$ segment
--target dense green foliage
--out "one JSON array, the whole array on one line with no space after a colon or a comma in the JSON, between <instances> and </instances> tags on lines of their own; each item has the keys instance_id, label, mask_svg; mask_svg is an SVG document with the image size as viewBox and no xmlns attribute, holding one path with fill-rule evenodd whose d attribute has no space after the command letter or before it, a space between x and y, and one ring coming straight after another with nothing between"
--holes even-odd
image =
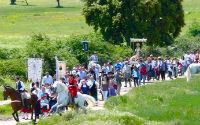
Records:
<instances>
[{"instance_id":1,"label":"dense green foliage","mask_svg":"<svg viewBox=\"0 0 200 125\"><path fill-rule=\"evenodd\" d=\"M195 23L192 24L189 28L189 34L194 37L198 35L200 35L200 23L195 22Z\"/></svg>"},{"instance_id":2,"label":"dense green foliage","mask_svg":"<svg viewBox=\"0 0 200 125\"><path fill-rule=\"evenodd\" d=\"M27 57L31 58L41 58L44 60L43 67L44 73L47 71L51 73L52 75L55 74L56 65L55 56L57 56L60 61L65 61L67 65L67 66L72 67L79 62L70 54L70 53L66 47L62 46L61 42L59 40L57 41L51 40L45 35L39 34L35 34L31 36L33 37L32 38L30 42L29 41L26 48L27 56Z\"/></svg>"},{"instance_id":3,"label":"dense green foliage","mask_svg":"<svg viewBox=\"0 0 200 125\"><path fill-rule=\"evenodd\" d=\"M102 35L94 33L90 33L90 34L79 35L75 35L70 37L65 40L67 41L63 41L65 47L66 45L70 50L70 52L74 54L81 64L83 64L86 62L88 62L88 55L91 56L94 52L94 51L98 52L99 62L101 64L105 63L106 62L112 61L114 62L119 59L123 59L128 56L131 56L132 54L132 49L129 47L125 47L108 43L105 39L103 39ZM88 53L84 52L83 47L84 49L82 41L89 41L89 49Z\"/></svg>"},{"instance_id":4,"label":"dense green foliage","mask_svg":"<svg viewBox=\"0 0 200 125\"><path fill-rule=\"evenodd\" d=\"M86 19L86 23L94 28L95 31L99 30L103 35L105 39L115 41L114 44L120 43L125 41L130 43L130 38L134 37L143 38L147 38L148 40L147 45L155 45L166 46L172 44L174 40L179 34L181 31L181 29L184 25L184 13L182 7L182 3L181 5L182 0L154 0L156 1L150 0L86 0L85 5L83 9L83 13Z\"/></svg>"},{"instance_id":5,"label":"dense green foliage","mask_svg":"<svg viewBox=\"0 0 200 125\"><path fill-rule=\"evenodd\" d=\"M0 115L1 119L6 119L4 118L13 117L11 116L13 112L12 108L10 104L8 104L0 106Z\"/></svg>"},{"instance_id":6,"label":"dense green foliage","mask_svg":"<svg viewBox=\"0 0 200 125\"><path fill-rule=\"evenodd\" d=\"M168 55L172 57L177 56L179 57L184 55L185 54L189 51L199 50L200 46L200 23L196 23L189 25L190 28L188 29L184 35L177 37L177 38L173 44L169 46L165 47L161 47L151 46L144 45L142 49L143 55L145 57L150 56L148 55L153 54L155 56L163 56Z\"/></svg>"},{"instance_id":7,"label":"dense green foliage","mask_svg":"<svg viewBox=\"0 0 200 125\"><path fill-rule=\"evenodd\" d=\"M38 34L34 34L32 37L32 41L28 42L26 51L27 53L27 57L31 57L42 58L44 59L44 72L48 71L52 74L56 73L55 72L55 56L58 56L59 61L65 61L67 65L69 68L73 68L76 64L79 64L86 65L86 62L88 62L89 55L92 55L96 50L98 53L99 58L101 65L105 62L112 61L116 61L117 59L124 58L128 56L131 56L132 51L130 48L126 47L122 47L113 45L107 42L103 39L101 35L93 33L89 33L91 34L83 35L73 35L67 38L53 40L49 39L46 35ZM83 43L80 41L84 41L86 40L90 41L89 44L89 51L88 53L84 52L83 47Z\"/></svg>"},{"instance_id":8,"label":"dense green foliage","mask_svg":"<svg viewBox=\"0 0 200 125\"><path fill-rule=\"evenodd\" d=\"M152 85L148 85L136 88L132 90L127 94L124 96L120 96L112 98L111 98L107 101L105 105L107 109L116 110L114 109L124 112L129 112L139 117L141 117L149 121L168 122L170 122L174 124L181 124L187 125L191 124L194 125L198 125L200 121L199 122L200 111L199 107L200 95L200 84L199 82L200 78L198 74L192 81L188 83L185 78L181 79L177 79L175 80L158 83L153 83Z\"/></svg>"},{"instance_id":9,"label":"dense green foliage","mask_svg":"<svg viewBox=\"0 0 200 125\"><path fill-rule=\"evenodd\" d=\"M26 60L20 59L10 59L6 60L1 60L0 63L0 75L4 76L6 75L13 76L14 79L14 76L19 76L23 78L26 78L27 74L27 71L26 66L27 68L25 61Z\"/></svg>"}]
</instances>

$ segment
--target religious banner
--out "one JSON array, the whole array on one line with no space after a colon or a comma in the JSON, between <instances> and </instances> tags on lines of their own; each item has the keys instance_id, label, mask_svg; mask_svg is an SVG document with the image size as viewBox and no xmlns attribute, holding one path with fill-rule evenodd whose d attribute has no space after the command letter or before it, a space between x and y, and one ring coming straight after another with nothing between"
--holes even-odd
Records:
<instances>
[{"instance_id":1,"label":"religious banner","mask_svg":"<svg viewBox=\"0 0 200 125\"><path fill-rule=\"evenodd\" d=\"M28 80L34 82L40 82L41 81L42 69L42 59L40 58L29 58L28 61Z\"/></svg>"},{"instance_id":2,"label":"religious banner","mask_svg":"<svg viewBox=\"0 0 200 125\"><path fill-rule=\"evenodd\" d=\"M89 42L87 41L82 41L84 46L84 51L88 51L89 47L88 49L89 45Z\"/></svg>"},{"instance_id":3,"label":"religious banner","mask_svg":"<svg viewBox=\"0 0 200 125\"><path fill-rule=\"evenodd\" d=\"M56 81L60 80L59 79L59 65L58 61L59 63L57 56L55 57L56 63Z\"/></svg>"},{"instance_id":4,"label":"religious banner","mask_svg":"<svg viewBox=\"0 0 200 125\"><path fill-rule=\"evenodd\" d=\"M59 61L57 57L58 56L55 57L56 61L56 80L58 81L61 77L65 75L66 71L66 63L63 61Z\"/></svg>"},{"instance_id":5,"label":"religious banner","mask_svg":"<svg viewBox=\"0 0 200 125\"><path fill-rule=\"evenodd\" d=\"M59 69L59 78L60 78L66 74L66 65L65 61L58 61Z\"/></svg>"}]
</instances>

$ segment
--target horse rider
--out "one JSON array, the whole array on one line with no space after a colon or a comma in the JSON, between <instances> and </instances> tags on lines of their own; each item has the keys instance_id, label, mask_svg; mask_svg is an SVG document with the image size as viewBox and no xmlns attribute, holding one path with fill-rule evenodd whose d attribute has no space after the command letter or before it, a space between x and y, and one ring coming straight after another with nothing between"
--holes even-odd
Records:
<instances>
[{"instance_id":1,"label":"horse rider","mask_svg":"<svg viewBox=\"0 0 200 125\"><path fill-rule=\"evenodd\" d=\"M15 77L16 87L16 91L17 91L21 94L21 98L23 106L23 107L27 107L28 106L27 102L28 103L26 99L27 99L27 96L25 90L25 86L23 82L19 80L19 77Z\"/></svg>"},{"instance_id":2,"label":"horse rider","mask_svg":"<svg viewBox=\"0 0 200 125\"><path fill-rule=\"evenodd\" d=\"M94 52L94 55L91 56L89 60L92 61L96 62L97 64L98 60L97 52Z\"/></svg>"},{"instance_id":3,"label":"horse rider","mask_svg":"<svg viewBox=\"0 0 200 125\"><path fill-rule=\"evenodd\" d=\"M70 74L69 77L68 85L69 93L69 104L70 104L74 105L75 103L74 98L78 97L77 96L78 87L77 80L76 80L74 75L72 74Z\"/></svg>"}]
</instances>

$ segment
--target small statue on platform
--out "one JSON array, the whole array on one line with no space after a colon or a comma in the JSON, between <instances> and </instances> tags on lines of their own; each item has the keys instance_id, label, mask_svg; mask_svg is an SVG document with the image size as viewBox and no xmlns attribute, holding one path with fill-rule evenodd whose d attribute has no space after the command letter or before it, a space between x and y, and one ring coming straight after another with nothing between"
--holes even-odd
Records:
<instances>
[{"instance_id":1,"label":"small statue on platform","mask_svg":"<svg viewBox=\"0 0 200 125\"><path fill-rule=\"evenodd\" d=\"M141 43L137 43L136 46L137 46L135 50L136 55L139 59L141 53L140 44Z\"/></svg>"}]
</instances>

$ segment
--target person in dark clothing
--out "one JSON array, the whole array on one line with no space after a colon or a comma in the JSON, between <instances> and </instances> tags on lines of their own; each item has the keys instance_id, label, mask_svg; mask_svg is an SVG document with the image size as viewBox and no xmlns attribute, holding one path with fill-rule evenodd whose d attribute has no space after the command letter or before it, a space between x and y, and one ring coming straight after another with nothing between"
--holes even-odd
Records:
<instances>
[{"instance_id":1,"label":"person in dark clothing","mask_svg":"<svg viewBox=\"0 0 200 125\"><path fill-rule=\"evenodd\" d=\"M91 96L95 98L96 102L98 100L97 95L97 90L98 84L94 78L95 77L91 76L91 80L92 84L90 86L90 90Z\"/></svg>"}]
</instances>

